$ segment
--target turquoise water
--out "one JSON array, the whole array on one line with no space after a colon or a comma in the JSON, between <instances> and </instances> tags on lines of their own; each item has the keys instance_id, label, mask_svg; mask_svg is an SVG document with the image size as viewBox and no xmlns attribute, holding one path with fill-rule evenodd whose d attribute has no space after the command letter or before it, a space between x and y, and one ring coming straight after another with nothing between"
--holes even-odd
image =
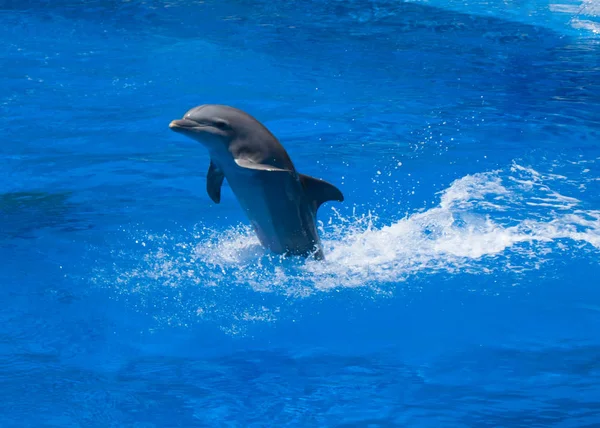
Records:
<instances>
[{"instance_id":1,"label":"turquoise water","mask_svg":"<svg viewBox=\"0 0 600 428\"><path fill-rule=\"evenodd\" d=\"M525 426L579 427L600 425L600 38L600 11L593 1L462 2L336 1L103 1L0 1L0 161L0 426L422 426L426 427ZM347 200L324 205L318 213L327 261L283 260L262 249L228 186L216 206L204 191L209 159L205 148L170 131L167 124L204 102L234 105L257 117L282 141L300 172L323 178L339 186Z\"/></svg>"}]
</instances>

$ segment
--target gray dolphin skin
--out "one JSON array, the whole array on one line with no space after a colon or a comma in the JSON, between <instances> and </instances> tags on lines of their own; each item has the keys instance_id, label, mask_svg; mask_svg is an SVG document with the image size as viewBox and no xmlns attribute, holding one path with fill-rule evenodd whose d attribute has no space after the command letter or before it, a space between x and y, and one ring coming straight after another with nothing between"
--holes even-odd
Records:
<instances>
[{"instance_id":1,"label":"gray dolphin skin","mask_svg":"<svg viewBox=\"0 0 600 428\"><path fill-rule=\"evenodd\" d=\"M215 203L220 203L222 183L226 179L254 229L262 245L277 254L311 256L318 260L325 259L316 226L317 209L326 201L343 201L344 197L340 190L328 182L298 173L285 149L271 132L255 118L240 110L229 106L208 104L192 108L179 120L173 120L168 127L174 131L198 141L208 149L210 157L207 179L207 193Z\"/></svg>"}]
</instances>

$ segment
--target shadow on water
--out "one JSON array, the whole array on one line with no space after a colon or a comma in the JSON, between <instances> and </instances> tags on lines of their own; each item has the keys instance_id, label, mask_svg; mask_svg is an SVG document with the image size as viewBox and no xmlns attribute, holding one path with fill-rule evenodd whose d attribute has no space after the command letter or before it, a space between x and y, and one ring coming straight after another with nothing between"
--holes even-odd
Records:
<instances>
[{"instance_id":1,"label":"shadow on water","mask_svg":"<svg viewBox=\"0 0 600 428\"><path fill-rule=\"evenodd\" d=\"M69 201L71 195L67 192L53 193L31 191L29 192L19 192L0 194L0 236L0 240L18 238L31 239L36 237L36 232L45 228L54 228L62 232L89 229L88 225L77 219L77 206Z\"/></svg>"}]
</instances>

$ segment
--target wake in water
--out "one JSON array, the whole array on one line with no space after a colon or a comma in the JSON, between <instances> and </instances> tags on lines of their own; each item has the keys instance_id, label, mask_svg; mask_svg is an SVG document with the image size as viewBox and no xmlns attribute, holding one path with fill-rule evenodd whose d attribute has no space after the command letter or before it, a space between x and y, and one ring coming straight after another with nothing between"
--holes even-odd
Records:
<instances>
[{"instance_id":1,"label":"wake in water","mask_svg":"<svg viewBox=\"0 0 600 428\"><path fill-rule=\"evenodd\" d=\"M159 286L181 287L187 285L213 287L234 285L248 287L255 291L278 292L293 296L305 296L320 290L367 286L384 291L386 284L404 281L417 275L445 272L452 274L457 273L488 274L498 270L510 270L516 274L538 268L549 259L551 253L562 252L571 256L575 249L597 252L600 248L600 210L585 210L578 199L560 194L552 189L553 185L568 181L564 176L541 173L514 163L507 171L500 170L469 175L455 181L441 193L439 206L410 215L384 227L374 227L376 215L357 215L347 218L336 212L320 229L326 256L326 262L298 259L282 259L263 250L251 229L245 226L219 231L203 226L185 236L149 235L135 238L146 250L141 263L130 270L117 272L119 287L126 292Z\"/></svg>"}]
</instances>

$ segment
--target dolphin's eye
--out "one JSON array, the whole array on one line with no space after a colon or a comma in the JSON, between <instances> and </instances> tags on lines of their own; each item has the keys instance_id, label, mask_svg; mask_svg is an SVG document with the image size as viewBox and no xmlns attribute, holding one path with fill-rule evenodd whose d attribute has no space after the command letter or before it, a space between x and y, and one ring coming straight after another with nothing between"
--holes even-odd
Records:
<instances>
[{"instance_id":1,"label":"dolphin's eye","mask_svg":"<svg viewBox=\"0 0 600 428\"><path fill-rule=\"evenodd\" d=\"M220 129L223 130L225 130L229 128L228 123L224 121L220 120L216 121L215 122L215 126Z\"/></svg>"}]
</instances>

